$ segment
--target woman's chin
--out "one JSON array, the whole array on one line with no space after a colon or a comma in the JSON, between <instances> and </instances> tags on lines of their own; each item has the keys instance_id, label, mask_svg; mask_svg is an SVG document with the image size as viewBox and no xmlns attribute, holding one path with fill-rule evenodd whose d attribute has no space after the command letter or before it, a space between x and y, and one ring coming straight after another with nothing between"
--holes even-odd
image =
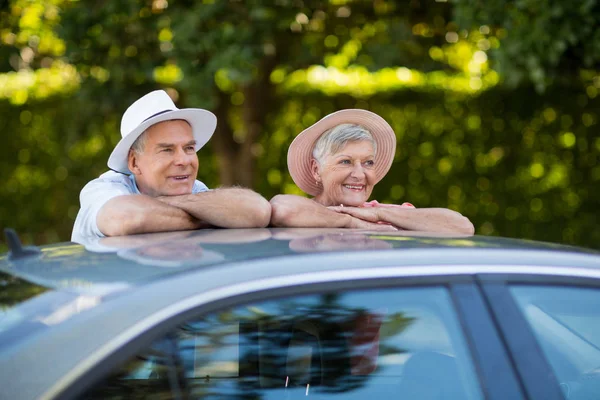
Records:
<instances>
[{"instance_id":1,"label":"woman's chin","mask_svg":"<svg viewBox=\"0 0 600 400\"><path fill-rule=\"evenodd\" d=\"M342 204L345 206L361 207L367 200L368 199L364 196L344 196L343 198L339 199L340 201L336 204L338 205Z\"/></svg>"}]
</instances>

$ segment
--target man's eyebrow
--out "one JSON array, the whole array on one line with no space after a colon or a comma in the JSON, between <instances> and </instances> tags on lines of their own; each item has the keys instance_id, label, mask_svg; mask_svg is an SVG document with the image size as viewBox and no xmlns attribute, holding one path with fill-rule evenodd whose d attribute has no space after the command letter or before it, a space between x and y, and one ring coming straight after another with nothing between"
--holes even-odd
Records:
<instances>
[{"instance_id":1,"label":"man's eyebrow","mask_svg":"<svg viewBox=\"0 0 600 400\"><path fill-rule=\"evenodd\" d=\"M168 148L173 147L176 145L172 143L157 143L156 146L162 148ZM192 140L183 145L185 146L194 145L195 147L196 143L196 140Z\"/></svg>"}]
</instances>

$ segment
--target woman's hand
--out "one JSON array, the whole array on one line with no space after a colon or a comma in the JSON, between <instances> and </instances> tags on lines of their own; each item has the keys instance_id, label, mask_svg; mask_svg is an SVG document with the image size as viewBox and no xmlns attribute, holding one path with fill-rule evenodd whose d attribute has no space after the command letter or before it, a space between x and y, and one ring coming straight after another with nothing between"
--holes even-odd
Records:
<instances>
[{"instance_id":1,"label":"woman's hand","mask_svg":"<svg viewBox=\"0 0 600 400\"><path fill-rule=\"evenodd\" d=\"M327 209L340 213L347 214L353 217L361 220L370 222L375 223L381 221L379 213L377 207L365 208L354 207L338 206L331 206Z\"/></svg>"},{"instance_id":2,"label":"woman's hand","mask_svg":"<svg viewBox=\"0 0 600 400\"><path fill-rule=\"evenodd\" d=\"M390 224L399 230L448 233L470 236L474 234L474 228L472 223L468 219L457 212L448 209L440 208L423 208L419 209L410 207L368 207L362 208L353 207L338 206L334 207L328 207L330 210L372 223L386 224Z\"/></svg>"},{"instance_id":3,"label":"woman's hand","mask_svg":"<svg viewBox=\"0 0 600 400\"><path fill-rule=\"evenodd\" d=\"M380 224L373 222L366 221L362 219L354 217L351 217L350 223L348 227L350 228L359 229L371 230L382 231L398 231L398 229L392 225L388 224Z\"/></svg>"},{"instance_id":4,"label":"woman's hand","mask_svg":"<svg viewBox=\"0 0 600 400\"><path fill-rule=\"evenodd\" d=\"M328 209L339 213L349 215L351 218L349 228L391 231L396 231L399 229L388 223L379 223L381 220L377 208L364 208L340 206L329 206Z\"/></svg>"}]
</instances>

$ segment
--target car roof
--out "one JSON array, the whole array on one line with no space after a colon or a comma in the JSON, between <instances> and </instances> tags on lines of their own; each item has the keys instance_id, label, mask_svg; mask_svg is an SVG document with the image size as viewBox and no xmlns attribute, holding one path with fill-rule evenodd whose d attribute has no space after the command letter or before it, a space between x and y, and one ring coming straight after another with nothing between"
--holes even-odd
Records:
<instances>
[{"instance_id":1,"label":"car roof","mask_svg":"<svg viewBox=\"0 0 600 400\"><path fill-rule=\"evenodd\" d=\"M531 263L543 265L559 254L575 254L591 257L598 263L600 252L593 250L542 242L486 236L467 236L418 232L383 232L340 229L265 228L261 229L217 229L162 233L102 238L82 244L62 243L40 247L41 253L13 261L8 254L0 256L0 270L7 273L48 288L100 294L109 293L188 271L219 266L251 260L279 257L300 257L304 255L333 254L341 252L382 252L397 255L394 259L395 266L414 265L416 258L438 264L446 255L453 264L472 264L476 253L494 254L490 259L502 263L513 263L524 252L528 254ZM495 254L505 255L504 261ZM477 262L482 263L481 257L477 257Z\"/></svg>"},{"instance_id":2,"label":"car roof","mask_svg":"<svg viewBox=\"0 0 600 400\"><path fill-rule=\"evenodd\" d=\"M91 360L108 353L168 319L198 312L199 308L245 301L259 293L275 296L287 295L298 288L304 293L314 291L361 287L360 281L379 287L388 285L400 278L409 284L467 282L464 275L487 273L540 275L561 279L568 277L600 279L600 252L554 244L480 236L434 235L415 232L388 233L347 230L297 229L266 229L238 230L222 229L110 238L84 244L63 243L41 247L41 251L21 258L0 256L0 271L55 290L44 291L35 285L30 288L32 297L9 309L0 343L0 367L9 372L2 382L4 391L23 394L22 376L27 376L27 398L38 398L49 389L58 390L88 367ZM44 362L30 363L40 352L44 353ZM83 353L87 355L86 362L78 366ZM64 347L77 344L65 354ZM20 290L24 286L18 282L13 286Z\"/></svg>"}]
</instances>

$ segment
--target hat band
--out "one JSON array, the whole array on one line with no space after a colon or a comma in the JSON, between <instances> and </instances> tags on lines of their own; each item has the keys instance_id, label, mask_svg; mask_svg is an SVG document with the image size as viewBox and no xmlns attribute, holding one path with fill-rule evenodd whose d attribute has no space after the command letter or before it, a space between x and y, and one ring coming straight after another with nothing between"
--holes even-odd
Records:
<instances>
[{"instance_id":1,"label":"hat band","mask_svg":"<svg viewBox=\"0 0 600 400\"><path fill-rule=\"evenodd\" d=\"M167 112L174 111L170 109L167 109L154 114L150 116L141 122L144 122L152 118L165 113Z\"/></svg>"}]
</instances>

